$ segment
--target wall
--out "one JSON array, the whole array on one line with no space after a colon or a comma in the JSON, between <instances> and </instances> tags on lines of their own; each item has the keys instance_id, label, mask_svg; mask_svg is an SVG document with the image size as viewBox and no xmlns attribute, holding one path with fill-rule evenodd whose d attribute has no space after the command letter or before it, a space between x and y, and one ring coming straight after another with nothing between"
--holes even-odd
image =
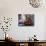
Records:
<instances>
[{"instance_id":1,"label":"wall","mask_svg":"<svg viewBox=\"0 0 46 46\"><path fill-rule=\"evenodd\" d=\"M46 15L45 17L45 22L44 26L45 24L44 33L44 39L46 39Z\"/></svg>"},{"instance_id":2,"label":"wall","mask_svg":"<svg viewBox=\"0 0 46 46\"><path fill-rule=\"evenodd\" d=\"M45 18L46 12L45 14L46 10L46 6L43 5L43 7L37 8L35 8L31 7L28 0L0 0L0 15L1 17L5 16L8 17L12 17L13 19L12 25L10 31L7 32L11 35L13 35L10 37L14 37L14 40L16 38L18 40L26 40L30 38L28 37L32 37L35 33L36 34L38 39L40 40L44 40L45 38L44 34L45 36L45 27L44 29L45 25L45 20L44 22ZM18 16L19 12L21 14L34 14L35 16L35 23L34 27L18 27ZM1 40L2 38L5 39L1 36L0 37ZM1 31L0 35L2 35L1 33L3 32Z\"/></svg>"}]
</instances>

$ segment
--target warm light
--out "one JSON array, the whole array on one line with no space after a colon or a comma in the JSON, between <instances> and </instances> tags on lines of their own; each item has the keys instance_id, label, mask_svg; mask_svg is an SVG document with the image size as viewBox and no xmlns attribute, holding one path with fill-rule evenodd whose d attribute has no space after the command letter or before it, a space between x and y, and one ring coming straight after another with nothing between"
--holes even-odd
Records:
<instances>
[{"instance_id":1,"label":"warm light","mask_svg":"<svg viewBox=\"0 0 46 46\"><path fill-rule=\"evenodd\" d=\"M6 34L6 37L8 37L8 34Z\"/></svg>"}]
</instances>

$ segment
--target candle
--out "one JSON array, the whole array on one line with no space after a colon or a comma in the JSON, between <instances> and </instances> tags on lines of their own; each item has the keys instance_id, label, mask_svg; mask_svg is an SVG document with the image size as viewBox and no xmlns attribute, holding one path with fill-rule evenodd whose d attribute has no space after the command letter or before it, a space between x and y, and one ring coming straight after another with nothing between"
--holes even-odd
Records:
<instances>
[{"instance_id":1,"label":"candle","mask_svg":"<svg viewBox=\"0 0 46 46\"><path fill-rule=\"evenodd\" d=\"M6 34L7 39L8 38L8 34Z\"/></svg>"}]
</instances>

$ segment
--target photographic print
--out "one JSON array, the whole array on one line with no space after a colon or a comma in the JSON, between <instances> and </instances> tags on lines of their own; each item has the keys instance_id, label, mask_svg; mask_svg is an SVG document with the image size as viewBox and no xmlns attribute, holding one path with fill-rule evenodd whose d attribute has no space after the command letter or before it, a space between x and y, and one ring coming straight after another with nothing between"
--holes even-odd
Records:
<instances>
[{"instance_id":1,"label":"photographic print","mask_svg":"<svg viewBox=\"0 0 46 46\"><path fill-rule=\"evenodd\" d=\"M18 26L34 26L34 14L18 14Z\"/></svg>"}]
</instances>

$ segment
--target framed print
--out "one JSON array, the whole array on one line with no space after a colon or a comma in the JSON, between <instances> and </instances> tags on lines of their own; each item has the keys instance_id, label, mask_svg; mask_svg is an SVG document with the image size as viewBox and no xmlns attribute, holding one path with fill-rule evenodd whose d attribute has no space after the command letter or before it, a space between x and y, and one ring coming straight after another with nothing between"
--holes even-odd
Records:
<instances>
[{"instance_id":1,"label":"framed print","mask_svg":"<svg viewBox=\"0 0 46 46\"><path fill-rule=\"evenodd\" d=\"M34 14L18 14L18 26L34 26Z\"/></svg>"}]
</instances>

